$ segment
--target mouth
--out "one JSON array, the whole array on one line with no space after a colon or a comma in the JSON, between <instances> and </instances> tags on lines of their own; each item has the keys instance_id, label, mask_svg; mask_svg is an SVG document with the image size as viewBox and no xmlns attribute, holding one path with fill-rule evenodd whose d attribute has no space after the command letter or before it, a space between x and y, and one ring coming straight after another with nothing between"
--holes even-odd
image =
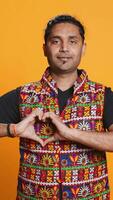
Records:
<instances>
[{"instance_id":1,"label":"mouth","mask_svg":"<svg viewBox=\"0 0 113 200\"><path fill-rule=\"evenodd\" d=\"M60 59L59 60L63 61L67 61L72 58L70 57L64 56L60 56L56 58Z\"/></svg>"}]
</instances>

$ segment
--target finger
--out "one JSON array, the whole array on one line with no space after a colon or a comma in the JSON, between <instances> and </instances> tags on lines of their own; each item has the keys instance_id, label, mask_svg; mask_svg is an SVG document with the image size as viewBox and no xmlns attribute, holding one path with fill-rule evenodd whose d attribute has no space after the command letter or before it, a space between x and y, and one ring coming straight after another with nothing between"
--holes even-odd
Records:
<instances>
[{"instance_id":1,"label":"finger","mask_svg":"<svg viewBox=\"0 0 113 200\"><path fill-rule=\"evenodd\" d=\"M62 131L65 127L65 126L61 119L60 120L60 116L59 118L55 113L51 112L47 112L46 114L45 112L42 119L46 120L47 118L51 119L52 123L53 125L54 123L54 129L56 129L56 128L60 131Z\"/></svg>"},{"instance_id":2,"label":"finger","mask_svg":"<svg viewBox=\"0 0 113 200\"><path fill-rule=\"evenodd\" d=\"M43 111L39 110L41 109L36 109L35 112L35 118L36 116L40 119L38 120L42 120L43 115Z\"/></svg>"},{"instance_id":3,"label":"finger","mask_svg":"<svg viewBox=\"0 0 113 200\"><path fill-rule=\"evenodd\" d=\"M50 118L50 112L46 112L46 114L45 112L42 118L43 121L45 122L47 118Z\"/></svg>"},{"instance_id":4,"label":"finger","mask_svg":"<svg viewBox=\"0 0 113 200\"><path fill-rule=\"evenodd\" d=\"M34 109L36 110L32 110L34 111L30 114L25 118L24 117L24 122L30 123L34 123L35 122L35 118L38 117L39 120L41 120L43 116L43 112L39 109Z\"/></svg>"},{"instance_id":5,"label":"finger","mask_svg":"<svg viewBox=\"0 0 113 200\"><path fill-rule=\"evenodd\" d=\"M29 115L28 115L25 117L23 121L26 123L32 122L35 121L36 113L36 111L31 112Z\"/></svg>"},{"instance_id":6,"label":"finger","mask_svg":"<svg viewBox=\"0 0 113 200\"><path fill-rule=\"evenodd\" d=\"M36 135L34 135L34 137L32 139L39 143L43 146L44 146L44 144L43 140Z\"/></svg>"},{"instance_id":7,"label":"finger","mask_svg":"<svg viewBox=\"0 0 113 200\"><path fill-rule=\"evenodd\" d=\"M60 118L61 117L58 117L55 113L49 112L48 115L49 117L52 121L55 126L58 127L62 124L62 122Z\"/></svg>"},{"instance_id":8,"label":"finger","mask_svg":"<svg viewBox=\"0 0 113 200\"><path fill-rule=\"evenodd\" d=\"M53 120L55 117L58 118L56 114L52 112L47 112L43 114L42 120L44 120L44 121L49 118L49 119Z\"/></svg>"},{"instance_id":9,"label":"finger","mask_svg":"<svg viewBox=\"0 0 113 200\"><path fill-rule=\"evenodd\" d=\"M44 146L51 142L52 142L56 141L55 137L54 136L54 135L50 137L46 140L45 140L43 144Z\"/></svg>"}]
</instances>

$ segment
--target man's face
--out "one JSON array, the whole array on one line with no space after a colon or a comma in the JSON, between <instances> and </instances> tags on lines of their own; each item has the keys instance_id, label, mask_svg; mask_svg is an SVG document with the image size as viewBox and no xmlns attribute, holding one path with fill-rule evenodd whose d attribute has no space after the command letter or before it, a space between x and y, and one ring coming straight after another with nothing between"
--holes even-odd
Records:
<instances>
[{"instance_id":1,"label":"man's face","mask_svg":"<svg viewBox=\"0 0 113 200\"><path fill-rule=\"evenodd\" d=\"M48 62L51 68L54 73L61 73L63 74L75 71L80 63L81 57L84 51L85 45L81 36L79 32L79 28L76 26L72 24L68 23L60 23L55 25L54 25L48 38L46 44L44 44L44 53L48 60Z\"/></svg>"}]
</instances>

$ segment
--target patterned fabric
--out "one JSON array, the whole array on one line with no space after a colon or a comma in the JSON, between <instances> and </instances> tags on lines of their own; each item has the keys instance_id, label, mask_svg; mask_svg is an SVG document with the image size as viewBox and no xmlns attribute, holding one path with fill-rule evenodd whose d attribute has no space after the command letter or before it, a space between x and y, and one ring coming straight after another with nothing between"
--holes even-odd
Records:
<instances>
[{"instance_id":1,"label":"patterned fabric","mask_svg":"<svg viewBox=\"0 0 113 200\"><path fill-rule=\"evenodd\" d=\"M85 146L72 141L59 141L47 144L45 147L41 147L40 143L27 139L20 138L20 168L18 182L18 189L17 200L57 200L110 200L106 158L105 153ZM61 113L59 112L58 99L58 94L56 82L52 78L50 74L50 69L48 68L39 82L28 84L22 87L20 95L21 95L20 111L22 118L31 113L33 109L40 108L44 112L51 111L60 116L65 124L71 128L76 128L84 131L89 130L100 132L104 131L103 121L102 119L103 115L104 97L105 88L100 84L90 81L84 70L74 84L74 90L72 98L68 100L67 105ZM45 141L49 136L49 134L54 134L54 127L49 121L45 123L40 121L37 121L34 126L37 135Z\"/></svg>"}]
</instances>

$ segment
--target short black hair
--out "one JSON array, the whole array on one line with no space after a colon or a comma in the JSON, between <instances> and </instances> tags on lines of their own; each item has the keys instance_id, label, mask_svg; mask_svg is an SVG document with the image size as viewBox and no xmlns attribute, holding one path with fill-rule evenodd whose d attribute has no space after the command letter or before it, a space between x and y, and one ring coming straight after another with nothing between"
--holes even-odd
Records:
<instances>
[{"instance_id":1,"label":"short black hair","mask_svg":"<svg viewBox=\"0 0 113 200\"><path fill-rule=\"evenodd\" d=\"M61 23L68 23L76 25L79 29L80 34L84 42L85 36L85 30L83 25L79 20L74 17L70 15L59 15L55 17L48 21L45 31L44 38L46 44L48 38L51 33L51 31L54 25Z\"/></svg>"}]
</instances>

